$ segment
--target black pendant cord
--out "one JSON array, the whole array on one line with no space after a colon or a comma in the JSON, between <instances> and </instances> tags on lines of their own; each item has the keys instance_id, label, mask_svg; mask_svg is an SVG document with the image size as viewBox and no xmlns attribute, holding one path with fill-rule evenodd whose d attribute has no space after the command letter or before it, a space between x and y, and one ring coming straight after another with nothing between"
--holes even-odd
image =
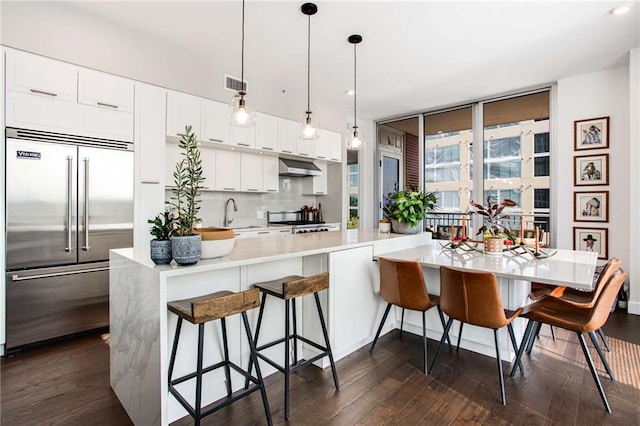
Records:
<instances>
[{"instance_id":1,"label":"black pendant cord","mask_svg":"<svg viewBox=\"0 0 640 426\"><path fill-rule=\"evenodd\" d=\"M357 50L357 44L354 43L354 123L353 127L356 132L358 127L357 124L357 69L356 71L357 63L357 58L356 54Z\"/></svg>"},{"instance_id":2,"label":"black pendant cord","mask_svg":"<svg viewBox=\"0 0 640 426\"><path fill-rule=\"evenodd\" d=\"M241 51L241 92L240 90L241 95L246 94L245 90L244 75L244 56L245 34L245 0L243 0L242 5L242 33L241 38L242 42Z\"/></svg>"},{"instance_id":3,"label":"black pendant cord","mask_svg":"<svg viewBox=\"0 0 640 426\"><path fill-rule=\"evenodd\" d=\"M308 56L307 71L308 78L307 93L308 97L307 98L307 114L311 113L310 108L310 33L310 29L311 15L308 15L308 47L307 52Z\"/></svg>"}]
</instances>

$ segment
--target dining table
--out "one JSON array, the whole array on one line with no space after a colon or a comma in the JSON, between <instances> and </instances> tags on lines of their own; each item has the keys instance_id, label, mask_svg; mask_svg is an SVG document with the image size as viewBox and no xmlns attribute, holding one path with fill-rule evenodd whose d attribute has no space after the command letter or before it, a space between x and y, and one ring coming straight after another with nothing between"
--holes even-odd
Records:
<instances>
[{"instance_id":1,"label":"dining table","mask_svg":"<svg viewBox=\"0 0 640 426\"><path fill-rule=\"evenodd\" d=\"M422 266L429 293L439 295L439 267L446 266L470 271L494 273L498 281L503 305L506 309L515 310L527 304L530 291L531 282L570 287L578 290L589 291L593 290L593 278L597 267L598 253L563 249L540 248L538 252L534 250L506 250L501 253L484 253L482 243L473 243L462 245L443 240L432 240L429 244L387 253L381 256L390 259L420 262ZM492 330L465 325L460 347L490 356L495 357L494 339ZM437 315L428 313L427 324L429 337L439 341L442 334L442 328ZM422 326L420 313L408 312L404 318L405 328L420 334ZM501 330L501 359L512 360L515 356L515 351L511 346L505 330ZM513 323L517 341L521 340L526 324L525 319L518 319ZM458 327L454 324L450 332L452 340L458 336Z\"/></svg>"}]
</instances>

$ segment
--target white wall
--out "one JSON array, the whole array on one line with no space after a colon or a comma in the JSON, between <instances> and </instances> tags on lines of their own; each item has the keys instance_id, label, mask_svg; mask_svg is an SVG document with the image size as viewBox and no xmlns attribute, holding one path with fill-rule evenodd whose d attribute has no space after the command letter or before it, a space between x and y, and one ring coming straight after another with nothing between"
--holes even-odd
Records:
<instances>
[{"instance_id":1,"label":"white wall","mask_svg":"<svg viewBox=\"0 0 640 426\"><path fill-rule=\"evenodd\" d=\"M629 238L630 227L629 198L630 191L629 134L630 125L629 108L629 67L621 67L600 72L581 75L559 80L558 84L557 133L557 146L553 147L553 153L558 160L558 169L553 171L554 198L557 226L557 247L571 249L573 245L573 227L589 227L608 228L608 239L609 257L615 256L620 258L625 268L630 267ZM609 186L574 188L573 183L573 155L600 154L609 153ZM573 218L573 192L577 190L584 191L591 190L596 191L609 190L609 223L574 223ZM605 116L610 116L609 149L574 152L574 121Z\"/></svg>"},{"instance_id":2,"label":"white wall","mask_svg":"<svg viewBox=\"0 0 640 426\"><path fill-rule=\"evenodd\" d=\"M640 166L640 125L640 47L631 51L629 71L630 99L630 131L629 136L630 144L627 162L630 170L630 185L628 194L630 215L629 222L629 258L635 261L624 266L631 278L629 282L630 293L629 295L628 312L640 315L640 280L632 278L640 277L640 244Z\"/></svg>"}]
</instances>

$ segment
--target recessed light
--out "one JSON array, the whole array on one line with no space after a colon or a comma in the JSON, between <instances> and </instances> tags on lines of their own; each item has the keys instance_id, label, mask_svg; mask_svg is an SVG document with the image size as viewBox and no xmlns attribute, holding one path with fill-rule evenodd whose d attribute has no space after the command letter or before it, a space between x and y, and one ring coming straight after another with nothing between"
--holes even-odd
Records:
<instances>
[{"instance_id":1,"label":"recessed light","mask_svg":"<svg viewBox=\"0 0 640 426\"><path fill-rule=\"evenodd\" d=\"M613 15L621 15L625 14L629 12L631 8L631 5L627 4L617 6L612 9L611 9L610 13Z\"/></svg>"},{"instance_id":2,"label":"recessed light","mask_svg":"<svg viewBox=\"0 0 640 426\"><path fill-rule=\"evenodd\" d=\"M354 89L350 89L345 92L346 95L353 96L355 94L355 90Z\"/></svg>"}]
</instances>

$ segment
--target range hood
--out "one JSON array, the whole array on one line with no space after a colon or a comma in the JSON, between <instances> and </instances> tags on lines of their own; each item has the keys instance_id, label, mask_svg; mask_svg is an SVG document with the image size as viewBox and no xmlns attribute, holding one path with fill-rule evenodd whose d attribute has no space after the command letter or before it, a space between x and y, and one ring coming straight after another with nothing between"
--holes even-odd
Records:
<instances>
[{"instance_id":1,"label":"range hood","mask_svg":"<svg viewBox=\"0 0 640 426\"><path fill-rule=\"evenodd\" d=\"M322 172L313 162L298 160L291 159L287 158L280 158L279 165L279 175L282 176L301 177L310 176L321 176Z\"/></svg>"}]
</instances>

